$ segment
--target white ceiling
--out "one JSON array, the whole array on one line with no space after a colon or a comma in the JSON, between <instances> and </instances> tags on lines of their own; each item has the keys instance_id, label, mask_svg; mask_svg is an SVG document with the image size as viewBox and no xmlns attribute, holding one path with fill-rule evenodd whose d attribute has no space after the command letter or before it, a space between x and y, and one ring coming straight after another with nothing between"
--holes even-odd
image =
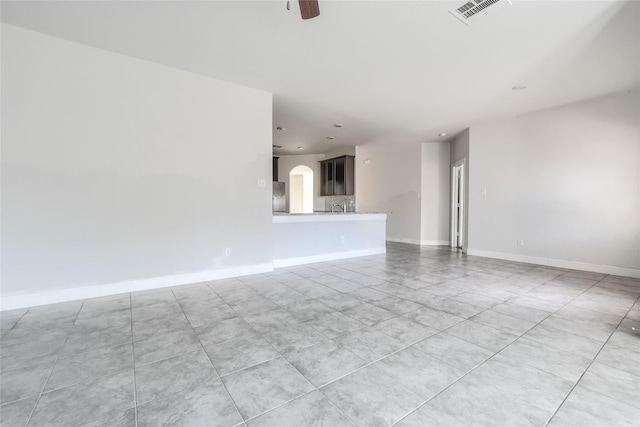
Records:
<instances>
[{"instance_id":1,"label":"white ceiling","mask_svg":"<svg viewBox=\"0 0 640 427\"><path fill-rule=\"evenodd\" d=\"M305 146L304 154L328 152L342 145L356 145L374 142L396 143L437 141L439 132L447 132L448 138L474 123L520 114L630 88L640 86L640 1L513 1L513 5L498 10L469 28L448 13L465 1L348 1L320 0L321 16L304 22L300 17L296 0L288 12L284 1L43 1L2 1L2 22L109 50L274 93L274 144L285 146L278 154L301 153L296 147ZM528 84L528 90L512 91L512 85ZM275 131L277 125L287 127L286 132ZM343 129L334 128L333 123L344 123Z\"/></svg>"}]
</instances>

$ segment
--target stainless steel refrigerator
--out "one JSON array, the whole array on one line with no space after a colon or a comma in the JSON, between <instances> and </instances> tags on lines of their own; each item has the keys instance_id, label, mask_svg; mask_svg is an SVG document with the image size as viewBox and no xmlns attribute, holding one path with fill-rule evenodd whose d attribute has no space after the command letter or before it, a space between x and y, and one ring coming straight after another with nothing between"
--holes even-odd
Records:
<instances>
[{"instance_id":1,"label":"stainless steel refrigerator","mask_svg":"<svg viewBox=\"0 0 640 427\"><path fill-rule=\"evenodd\" d=\"M286 212L285 182L277 182L273 181L272 200L272 212Z\"/></svg>"}]
</instances>

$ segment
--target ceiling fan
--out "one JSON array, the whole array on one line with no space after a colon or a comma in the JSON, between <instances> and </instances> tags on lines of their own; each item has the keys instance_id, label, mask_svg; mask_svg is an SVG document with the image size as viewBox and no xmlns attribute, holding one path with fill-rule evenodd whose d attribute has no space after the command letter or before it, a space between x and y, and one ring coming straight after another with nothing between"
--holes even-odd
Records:
<instances>
[{"instance_id":1,"label":"ceiling fan","mask_svg":"<svg viewBox=\"0 0 640 427\"><path fill-rule=\"evenodd\" d=\"M318 0L298 0L302 17L302 19L310 19L319 16L320 13L319 8ZM287 0L287 10L290 10L290 0Z\"/></svg>"}]
</instances>

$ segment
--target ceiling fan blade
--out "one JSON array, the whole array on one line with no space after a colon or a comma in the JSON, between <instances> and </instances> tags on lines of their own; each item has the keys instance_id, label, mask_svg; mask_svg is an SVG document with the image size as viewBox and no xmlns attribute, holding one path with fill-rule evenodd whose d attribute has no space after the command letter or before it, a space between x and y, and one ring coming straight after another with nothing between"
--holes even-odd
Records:
<instances>
[{"instance_id":1,"label":"ceiling fan blade","mask_svg":"<svg viewBox=\"0 0 640 427\"><path fill-rule=\"evenodd\" d=\"M299 0L299 4L302 17L302 19L310 19L316 17L320 14L318 0Z\"/></svg>"}]
</instances>

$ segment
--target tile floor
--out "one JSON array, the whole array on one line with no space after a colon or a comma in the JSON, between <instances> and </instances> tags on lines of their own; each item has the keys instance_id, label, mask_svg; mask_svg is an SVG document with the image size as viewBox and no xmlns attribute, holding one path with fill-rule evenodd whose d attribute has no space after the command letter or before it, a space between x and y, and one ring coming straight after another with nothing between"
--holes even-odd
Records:
<instances>
[{"instance_id":1,"label":"tile floor","mask_svg":"<svg viewBox=\"0 0 640 427\"><path fill-rule=\"evenodd\" d=\"M280 269L272 273L39 307L2 313L1 372L1 426L392 426L640 426L640 280L465 256L447 249L390 244L388 254Z\"/></svg>"}]
</instances>

